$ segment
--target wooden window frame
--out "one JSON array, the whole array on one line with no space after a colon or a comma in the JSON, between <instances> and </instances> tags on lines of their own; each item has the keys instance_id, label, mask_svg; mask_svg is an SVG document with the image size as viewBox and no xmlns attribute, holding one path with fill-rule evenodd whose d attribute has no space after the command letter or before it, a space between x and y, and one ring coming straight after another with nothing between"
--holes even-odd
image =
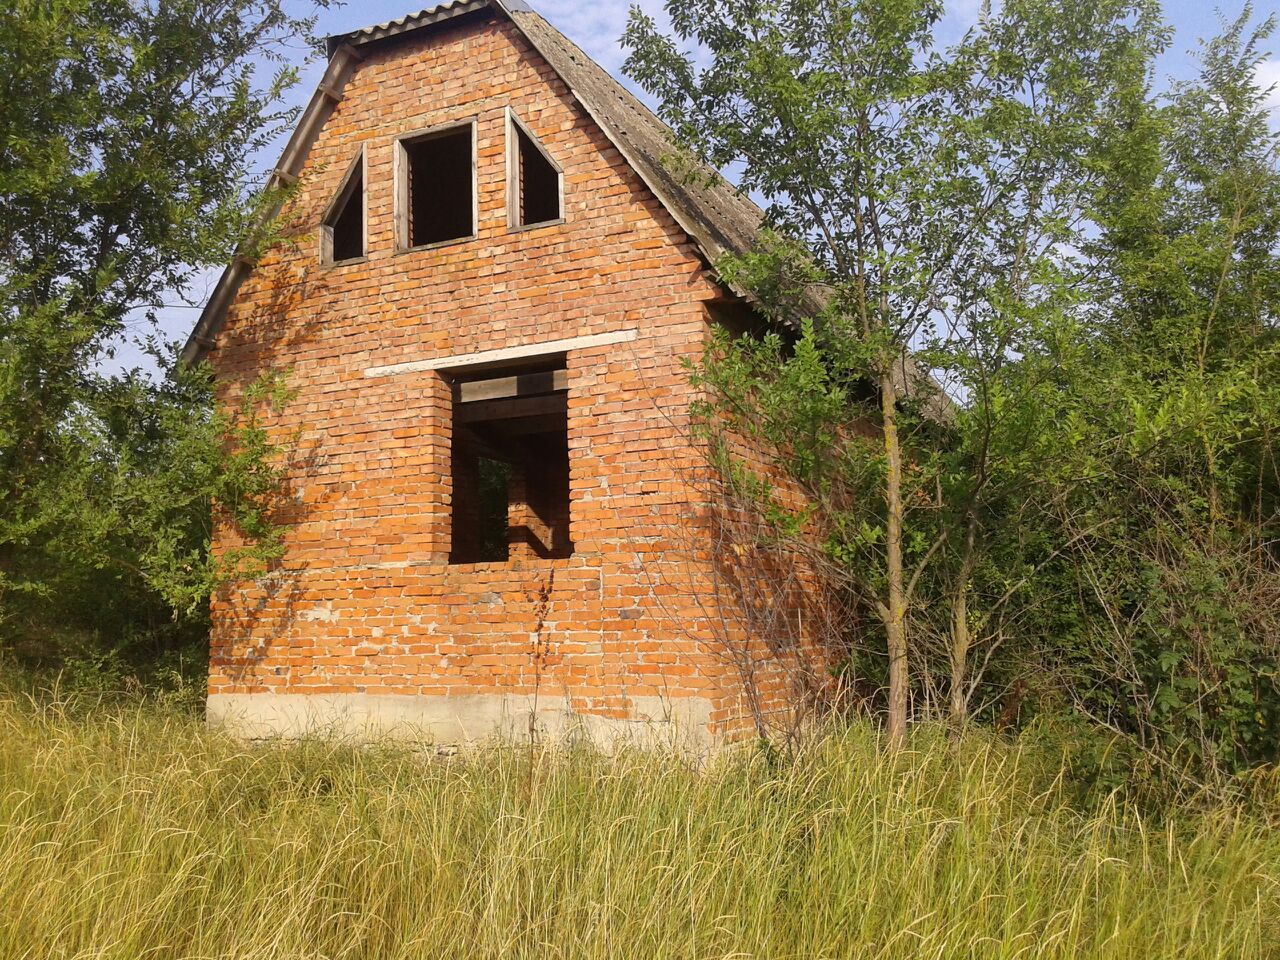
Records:
<instances>
[{"instance_id":1,"label":"wooden window frame","mask_svg":"<svg viewBox=\"0 0 1280 960\"><path fill-rule=\"evenodd\" d=\"M550 154L541 141L517 115L511 108L507 107L505 111L504 131L506 139L506 200L508 229L514 232L529 230L566 223L565 191L564 186L565 179L563 168ZM561 215L556 219L526 224L520 223L520 192L521 186L518 129L525 134L557 174L558 209Z\"/></svg>"},{"instance_id":2,"label":"wooden window frame","mask_svg":"<svg viewBox=\"0 0 1280 960\"><path fill-rule=\"evenodd\" d=\"M479 221L477 143L477 118L470 118L444 123L398 135L393 141L394 210L396 253L408 253L438 248L474 240L478 237ZM447 135L465 127L470 128L471 165L472 231L469 235L412 246L409 219L411 209L408 178L409 171L407 149L413 143Z\"/></svg>"},{"instance_id":3,"label":"wooden window frame","mask_svg":"<svg viewBox=\"0 0 1280 960\"><path fill-rule=\"evenodd\" d=\"M319 241L320 245L319 257L322 265L328 267L343 266L367 261L369 249L368 214L369 183L368 179L366 146L362 144L344 174L338 189L323 212L320 221ZM362 254L358 257L335 260L333 254L333 225L331 221L336 213L350 199L355 175L359 170L362 187L361 221L362 227Z\"/></svg>"}]
</instances>

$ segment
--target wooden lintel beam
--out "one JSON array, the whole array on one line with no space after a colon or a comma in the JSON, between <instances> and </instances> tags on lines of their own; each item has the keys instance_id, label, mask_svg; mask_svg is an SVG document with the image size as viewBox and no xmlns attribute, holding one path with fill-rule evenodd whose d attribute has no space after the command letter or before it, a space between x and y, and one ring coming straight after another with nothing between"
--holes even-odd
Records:
<instances>
[{"instance_id":1,"label":"wooden lintel beam","mask_svg":"<svg viewBox=\"0 0 1280 960\"><path fill-rule=\"evenodd\" d=\"M455 422L460 424L538 416L566 411L566 397L562 394L550 394L541 396L525 397L509 397L500 399L476 401L458 404L455 409Z\"/></svg>"},{"instance_id":2,"label":"wooden lintel beam","mask_svg":"<svg viewBox=\"0 0 1280 960\"><path fill-rule=\"evenodd\" d=\"M544 394L567 389L567 370L561 369L475 381L463 382L457 385L457 402L462 403Z\"/></svg>"}]
</instances>

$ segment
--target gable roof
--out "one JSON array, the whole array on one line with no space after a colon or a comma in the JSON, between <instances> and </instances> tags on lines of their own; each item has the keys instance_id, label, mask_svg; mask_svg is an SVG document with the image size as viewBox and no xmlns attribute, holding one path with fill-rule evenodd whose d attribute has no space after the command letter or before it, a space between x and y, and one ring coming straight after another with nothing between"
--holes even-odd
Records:
<instances>
[{"instance_id":1,"label":"gable roof","mask_svg":"<svg viewBox=\"0 0 1280 960\"><path fill-rule=\"evenodd\" d=\"M277 188L295 182L310 149L368 46L421 31L467 14L491 9L510 20L565 84L573 96L683 230L709 265L728 252L746 252L753 244L764 216L758 207L708 167L705 176L683 178L665 166L662 159L673 151L670 129L597 63L521 0L452 0L443 4L381 24L330 37L327 41L328 66L271 176L268 186ZM239 257L225 269L180 355L184 363L198 362L213 344L235 295L254 264Z\"/></svg>"}]
</instances>

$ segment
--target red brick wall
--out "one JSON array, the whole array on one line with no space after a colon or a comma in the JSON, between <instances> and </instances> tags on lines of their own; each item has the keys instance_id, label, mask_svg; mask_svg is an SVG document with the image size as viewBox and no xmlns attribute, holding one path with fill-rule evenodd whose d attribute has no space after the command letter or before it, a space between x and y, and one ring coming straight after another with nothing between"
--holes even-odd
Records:
<instances>
[{"instance_id":1,"label":"red brick wall","mask_svg":"<svg viewBox=\"0 0 1280 960\"><path fill-rule=\"evenodd\" d=\"M226 591L215 600L210 703L245 694L390 695L410 697L538 696L583 716L625 720L654 716L653 702L692 705L714 734L743 729L742 706L731 671L706 649L706 597L697 595L696 559L683 554L678 529L690 511L693 457L685 436L689 390L680 359L698 353L706 335L704 301L719 295L686 237L511 24L498 18L459 24L370 50L309 154L294 214L302 228L293 247L271 252L241 289L211 357L228 403L263 369L286 370L295 395L273 422L279 436L297 438L290 469L297 514L280 570L268 579ZM451 388L437 371L366 377L370 368L634 328L634 341L572 351L567 356L572 558L551 560L514 554L510 562L449 565ZM427 250L396 253L393 225L393 137L469 118L477 123L478 219L476 239ZM506 225L506 107L513 109L564 169L565 223L519 231ZM316 224L361 144L367 152L368 260L329 268L319 266Z\"/></svg>"}]
</instances>

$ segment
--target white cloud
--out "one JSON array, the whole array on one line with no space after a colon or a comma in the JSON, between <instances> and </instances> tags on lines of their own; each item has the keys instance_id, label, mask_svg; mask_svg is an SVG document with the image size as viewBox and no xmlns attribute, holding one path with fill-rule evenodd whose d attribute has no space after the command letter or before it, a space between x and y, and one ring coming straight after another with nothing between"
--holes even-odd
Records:
<instances>
[{"instance_id":1,"label":"white cloud","mask_svg":"<svg viewBox=\"0 0 1280 960\"><path fill-rule=\"evenodd\" d=\"M946 0L945 7L945 15L959 26L968 27L977 23L983 4L983 0ZM992 9L999 9L998 1L990 4Z\"/></svg>"},{"instance_id":2,"label":"white cloud","mask_svg":"<svg viewBox=\"0 0 1280 960\"><path fill-rule=\"evenodd\" d=\"M625 53L619 41L626 25L632 0L534 0L534 8L549 21L567 35L589 55L615 76L619 76ZM642 0L639 5L662 23L660 0Z\"/></svg>"},{"instance_id":3,"label":"white cloud","mask_svg":"<svg viewBox=\"0 0 1280 960\"><path fill-rule=\"evenodd\" d=\"M1261 61L1255 69L1255 80L1264 91L1271 88L1266 102L1266 106L1272 111L1272 125L1280 127L1280 58Z\"/></svg>"}]
</instances>

